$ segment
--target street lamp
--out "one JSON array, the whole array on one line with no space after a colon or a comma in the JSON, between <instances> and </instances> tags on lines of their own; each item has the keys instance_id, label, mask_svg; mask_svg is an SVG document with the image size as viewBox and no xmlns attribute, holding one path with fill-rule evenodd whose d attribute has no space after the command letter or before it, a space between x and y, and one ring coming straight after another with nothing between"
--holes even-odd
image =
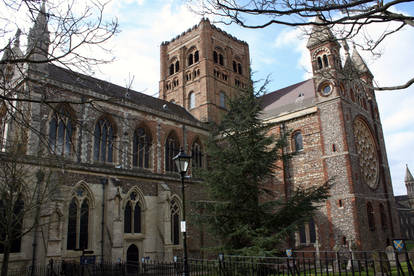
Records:
<instances>
[{"instance_id":1,"label":"street lamp","mask_svg":"<svg viewBox=\"0 0 414 276\"><path fill-rule=\"evenodd\" d=\"M180 152L172 159L174 160L179 173L180 173L181 179L181 189L183 205L183 214L181 224L181 231L183 234L183 238L184 260L184 271L183 276L189 276L188 261L187 251L186 230L186 221L185 192L184 181L185 175L188 169L189 163L191 157L185 154L184 150L181 147Z\"/></svg>"}]
</instances>

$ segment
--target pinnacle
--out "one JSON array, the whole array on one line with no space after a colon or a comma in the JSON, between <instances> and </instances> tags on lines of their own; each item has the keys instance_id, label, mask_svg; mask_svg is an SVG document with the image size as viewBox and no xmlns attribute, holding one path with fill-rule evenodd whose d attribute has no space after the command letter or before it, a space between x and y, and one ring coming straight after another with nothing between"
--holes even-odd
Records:
<instances>
[{"instance_id":1,"label":"pinnacle","mask_svg":"<svg viewBox=\"0 0 414 276\"><path fill-rule=\"evenodd\" d=\"M369 69L368 67L354 45L352 56L352 60L356 69L357 69L359 73L367 73L371 75L372 77L372 74Z\"/></svg>"},{"instance_id":2,"label":"pinnacle","mask_svg":"<svg viewBox=\"0 0 414 276\"><path fill-rule=\"evenodd\" d=\"M405 177L404 181L407 183L408 182L414 182L414 179L408 167L408 165L406 165L406 170Z\"/></svg>"}]
</instances>

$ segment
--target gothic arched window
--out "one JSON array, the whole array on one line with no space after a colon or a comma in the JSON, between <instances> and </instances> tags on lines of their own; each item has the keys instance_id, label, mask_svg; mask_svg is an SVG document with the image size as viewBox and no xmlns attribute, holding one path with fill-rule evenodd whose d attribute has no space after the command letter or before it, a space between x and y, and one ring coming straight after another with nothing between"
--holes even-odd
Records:
<instances>
[{"instance_id":1,"label":"gothic arched window","mask_svg":"<svg viewBox=\"0 0 414 276\"><path fill-rule=\"evenodd\" d=\"M189 66L193 64L193 54L192 53L188 55L188 64Z\"/></svg>"},{"instance_id":2,"label":"gothic arched window","mask_svg":"<svg viewBox=\"0 0 414 276\"><path fill-rule=\"evenodd\" d=\"M79 248L84 249L88 248L88 242L89 222L89 204L87 199L85 199L82 204L81 206L80 213L80 221Z\"/></svg>"},{"instance_id":3,"label":"gothic arched window","mask_svg":"<svg viewBox=\"0 0 414 276\"><path fill-rule=\"evenodd\" d=\"M175 66L175 73L177 73L178 72L180 67L179 62L180 61L176 61Z\"/></svg>"},{"instance_id":4,"label":"gothic arched window","mask_svg":"<svg viewBox=\"0 0 414 276\"><path fill-rule=\"evenodd\" d=\"M142 168L150 168L151 152L151 144L152 140L150 135L146 129L142 127L141 127L134 131L133 146L133 166L139 167Z\"/></svg>"},{"instance_id":5,"label":"gothic arched window","mask_svg":"<svg viewBox=\"0 0 414 276\"><path fill-rule=\"evenodd\" d=\"M236 61L233 61L232 65L233 63L233 71L236 72L237 72L237 65Z\"/></svg>"},{"instance_id":6,"label":"gothic arched window","mask_svg":"<svg viewBox=\"0 0 414 276\"><path fill-rule=\"evenodd\" d=\"M130 194L130 197L127 202L124 213L124 233L141 233L141 206L136 192L135 191Z\"/></svg>"},{"instance_id":7,"label":"gothic arched window","mask_svg":"<svg viewBox=\"0 0 414 276\"><path fill-rule=\"evenodd\" d=\"M173 75L174 73L174 64L170 64L169 71L169 75Z\"/></svg>"},{"instance_id":8,"label":"gothic arched window","mask_svg":"<svg viewBox=\"0 0 414 276\"><path fill-rule=\"evenodd\" d=\"M194 92L190 92L189 96L187 97L189 98L188 103L188 109L191 109L195 107L195 94Z\"/></svg>"},{"instance_id":9,"label":"gothic arched window","mask_svg":"<svg viewBox=\"0 0 414 276\"><path fill-rule=\"evenodd\" d=\"M180 144L179 144L178 140L174 134L175 133L170 133L165 143L165 171L177 171L177 169L174 163L173 158L174 157L179 153Z\"/></svg>"},{"instance_id":10,"label":"gothic arched window","mask_svg":"<svg viewBox=\"0 0 414 276\"><path fill-rule=\"evenodd\" d=\"M177 245L180 243L180 239L179 235L180 231L180 209L176 199L172 199L174 200L171 200L170 208L171 214L171 240L172 244Z\"/></svg>"},{"instance_id":11,"label":"gothic arched window","mask_svg":"<svg viewBox=\"0 0 414 276\"><path fill-rule=\"evenodd\" d=\"M367 204L367 214L369 230L371 231L375 231L375 222L374 211L371 203L369 201Z\"/></svg>"},{"instance_id":12,"label":"gothic arched window","mask_svg":"<svg viewBox=\"0 0 414 276\"><path fill-rule=\"evenodd\" d=\"M49 146L51 151L59 155L70 155L73 143L73 123L71 117L69 113L66 109L62 107L62 108L54 113L49 123Z\"/></svg>"},{"instance_id":13,"label":"gothic arched window","mask_svg":"<svg viewBox=\"0 0 414 276\"><path fill-rule=\"evenodd\" d=\"M83 187L78 187L75 191L68 209L67 240L67 249L70 250L81 249L85 249L89 248L89 234L90 229L89 225L90 221L90 201L87 195L87 193Z\"/></svg>"},{"instance_id":14,"label":"gothic arched window","mask_svg":"<svg viewBox=\"0 0 414 276\"><path fill-rule=\"evenodd\" d=\"M218 63L218 55L216 51L213 51L213 59L214 63Z\"/></svg>"},{"instance_id":15,"label":"gothic arched window","mask_svg":"<svg viewBox=\"0 0 414 276\"><path fill-rule=\"evenodd\" d=\"M328 67L329 65L327 55L323 55L323 67Z\"/></svg>"},{"instance_id":16,"label":"gothic arched window","mask_svg":"<svg viewBox=\"0 0 414 276\"><path fill-rule=\"evenodd\" d=\"M194 63L200 62L199 61L199 51L198 50L194 52Z\"/></svg>"},{"instance_id":17,"label":"gothic arched window","mask_svg":"<svg viewBox=\"0 0 414 276\"><path fill-rule=\"evenodd\" d=\"M192 166L195 168L201 168L203 164L203 160L202 162L203 156L201 146L199 142L197 141L193 143L192 147L191 151L192 149Z\"/></svg>"},{"instance_id":18,"label":"gothic arched window","mask_svg":"<svg viewBox=\"0 0 414 276\"><path fill-rule=\"evenodd\" d=\"M309 233L310 243L315 243L316 241L316 232L314 220L311 218L308 224L309 228Z\"/></svg>"},{"instance_id":19,"label":"gothic arched window","mask_svg":"<svg viewBox=\"0 0 414 276\"><path fill-rule=\"evenodd\" d=\"M323 68L322 59L319 55L317 58L318 69L322 69Z\"/></svg>"},{"instance_id":20,"label":"gothic arched window","mask_svg":"<svg viewBox=\"0 0 414 276\"><path fill-rule=\"evenodd\" d=\"M72 250L76 249L76 244L77 222L77 218L78 206L76 201L74 197L69 206L68 222L67 241L67 248L68 250Z\"/></svg>"},{"instance_id":21,"label":"gothic arched window","mask_svg":"<svg viewBox=\"0 0 414 276\"><path fill-rule=\"evenodd\" d=\"M224 56L221 54L219 54L219 63L220 65L224 65Z\"/></svg>"},{"instance_id":22,"label":"gothic arched window","mask_svg":"<svg viewBox=\"0 0 414 276\"><path fill-rule=\"evenodd\" d=\"M113 162L113 151L114 129L112 125L108 119L104 118L98 121L95 126L94 137L94 161L109 162Z\"/></svg>"},{"instance_id":23,"label":"gothic arched window","mask_svg":"<svg viewBox=\"0 0 414 276\"><path fill-rule=\"evenodd\" d=\"M238 71L239 74L242 75L242 66L239 62L237 65Z\"/></svg>"},{"instance_id":24,"label":"gothic arched window","mask_svg":"<svg viewBox=\"0 0 414 276\"><path fill-rule=\"evenodd\" d=\"M303 150L303 142L302 135L300 131L298 131L294 133L293 138L293 142L294 150L295 152L299 152L299 151Z\"/></svg>"},{"instance_id":25,"label":"gothic arched window","mask_svg":"<svg viewBox=\"0 0 414 276\"><path fill-rule=\"evenodd\" d=\"M383 204L379 204L380 216L381 222L381 226L383 230L386 230L388 228L387 221L387 217L385 211L384 205Z\"/></svg>"}]
</instances>

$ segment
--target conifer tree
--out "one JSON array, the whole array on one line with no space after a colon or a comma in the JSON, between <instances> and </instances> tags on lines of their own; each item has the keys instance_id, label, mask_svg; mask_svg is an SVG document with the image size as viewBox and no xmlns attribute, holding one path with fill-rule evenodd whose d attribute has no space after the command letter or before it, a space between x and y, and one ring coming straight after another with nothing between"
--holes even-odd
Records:
<instances>
[{"instance_id":1,"label":"conifer tree","mask_svg":"<svg viewBox=\"0 0 414 276\"><path fill-rule=\"evenodd\" d=\"M230 99L227 107L228 111L223 117L221 123L213 127L214 130L207 144L208 168L201 171L200 175L208 187L210 200L202 204L202 214L198 218L207 225L210 233L220 239L221 245L219 249L227 253L249 255L273 255L279 251L278 247L297 226L310 218L318 203L326 199L328 193L329 185L306 189L296 186L288 199L273 191L271 183L274 179L273 173L280 168L276 168L277 161L290 156L282 156L282 148L286 146L286 137L282 136L277 138L268 134L273 125L264 123L260 118L261 111L259 95L265 90L263 86L256 94L251 91L240 90L238 98Z\"/></svg>"}]
</instances>

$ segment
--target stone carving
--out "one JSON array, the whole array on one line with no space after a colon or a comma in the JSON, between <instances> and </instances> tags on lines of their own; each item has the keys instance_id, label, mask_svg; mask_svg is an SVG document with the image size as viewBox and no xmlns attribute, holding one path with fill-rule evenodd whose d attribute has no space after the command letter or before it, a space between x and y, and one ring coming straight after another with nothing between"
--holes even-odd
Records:
<instances>
[{"instance_id":1,"label":"stone carving","mask_svg":"<svg viewBox=\"0 0 414 276\"><path fill-rule=\"evenodd\" d=\"M366 124L362 119L357 119L354 123L354 137L357 151L359 158L359 162L363 179L368 186L373 189L377 187L379 167L378 156L377 157L376 145L373 137L369 128Z\"/></svg>"}]
</instances>

